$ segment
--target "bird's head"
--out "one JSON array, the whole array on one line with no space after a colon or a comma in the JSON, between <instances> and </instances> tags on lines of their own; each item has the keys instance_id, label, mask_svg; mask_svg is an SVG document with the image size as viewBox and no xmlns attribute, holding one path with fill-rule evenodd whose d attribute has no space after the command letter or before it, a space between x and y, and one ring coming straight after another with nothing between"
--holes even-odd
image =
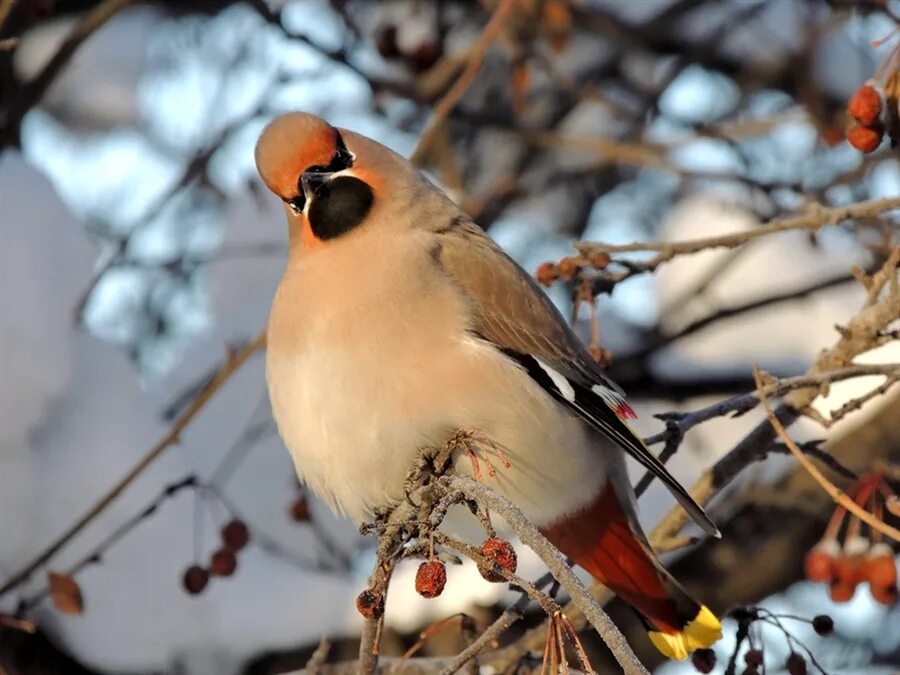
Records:
<instances>
[{"instance_id":1,"label":"bird's head","mask_svg":"<svg viewBox=\"0 0 900 675\"><path fill-rule=\"evenodd\" d=\"M373 213L392 198L391 192L395 190L397 174L404 171L403 160L383 146L347 130L335 128L319 117L310 114L295 112L279 116L266 127L257 144L255 154L257 168L264 182L285 204L293 243L298 242L303 251L318 249L358 229L371 220Z\"/></svg>"}]
</instances>

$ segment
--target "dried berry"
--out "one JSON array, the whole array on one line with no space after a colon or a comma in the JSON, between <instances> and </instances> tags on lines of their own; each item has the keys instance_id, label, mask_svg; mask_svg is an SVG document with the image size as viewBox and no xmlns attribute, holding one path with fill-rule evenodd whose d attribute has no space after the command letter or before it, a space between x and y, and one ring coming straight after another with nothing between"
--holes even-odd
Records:
<instances>
[{"instance_id":1,"label":"dried berry","mask_svg":"<svg viewBox=\"0 0 900 675\"><path fill-rule=\"evenodd\" d=\"M871 594L876 601L887 606L891 606L897 602L898 592L896 586L889 586L885 587L872 585L870 583L870 590Z\"/></svg>"},{"instance_id":2,"label":"dried berry","mask_svg":"<svg viewBox=\"0 0 900 675\"><path fill-rule=\"evenodd\" d=\"M786 669L790 675L807 675L807 664L805 659L797 652L792 652L786 661Z\"/></svg>"},{"instance_id":3,"label":"dried berry","mask_svg":"<svg viewBox=\"0 0 900 675\"><path fill-rule=\"evenodd\" d=\"M883 134L883 130L879 127L856 126L848 130L846 136L849 143L858 150L865 153L870 153L877 149L881 143Z\"/></svg>"},{"instance_id":4,"label":"dried berry","mask_svg":"<svg viewBox=\"0 0 900 675\"><path fill-rule=\"evenodd\" d=\"M426 598L433 598L439 596L442 592L445 586L447 579L446 569L443 563L436 560L421 563L417 571L415 581L415 588L418 593Z\"/></svg>"},{"instance_id":5,"label":"dried berry","mask_svg":"<svg viewBox=\"0 0 900 675\"><path fill-rule=\"evenodd\" d=\"M834 621L829 615L816 615L812 621L812 626L816 633L822 636L830 635L834 629Z\"/></svg>"},{"instance_id":6,"label":"dried berry","mask_svg":"<svg viewBox=\"0 0 900 675\"><path fill-rule=\"evenodd\" d=\"M237 567L237 559L234 552L226 548L222 548L214 552L211 558L210 565L210 570L214 575L226 577L233 575Z\"/></svg>"},{"instance_id":7,"label":"dried berry","mask_svg":"<svg viewBox=\"0 0 900 675\"><path fill-rule=\"evenodd\" d=\"M712 672L716 665L716 655L713 649L702 648L694 651L691 657L692 663L694 667L698 672L706 674Z\"/></svg>"},{"instance_id":8,"label":"dried berry","mask_svg":"<svg viewBox=\"0 0 900 675\"><path fill-rule=\"evenodd\" d=\"M506 579L498 572L497 568L503 569L511 573L515 573L517 566L517 556L513 548L507 541L497 538L489 538L481 546L480 551L482 555L492 561L493 565L479 564L478 568L483 578L490 582L499 583Z\"/></svg>"},{"instance_id":9,"label":"dried berry","mask_svg":"<svg viewBox=\"0 0 900 675\"><path fill-rule=\"evenodd\" d=\"M601 251L596 253L591 256L591 265L595 268L599 269L603 269L607 267L611 261L609 254Z\"/></svg>"},{"instance_id":10,"label":"dried berry","mask_svg":"<svg viewBox=\"0 0 900 675\"><path fill-rule=\"evenodd\" d=\"M188 594L195 595L201 593L206 587L209 581L210 575L208 570L197 565L191 565L185 572L183 576L183 585Z\"/></svg>"},{"instance_id":11,"label":"dried berry","mask_svg":"<svg viewBox=\"0 0 900 675\"><path fill-rule=\"evenodd\" d=\"M307 522L311 520L311 514L308 499L304 496L300 496L293 501L290 507L290 518L296 522Z\"/></svg>"},{"instance_id":12,"label":"dried berry","mask_svg":"<svg viewBox=\"0 0 900 675\"><path fill-rule=\"evenodd\" d=\"M551 262L545 262L540 265L535 274L537 282L545 286L550 286L559 278L559 272L555 264Z\"/></svg>"},{"instance_id":13,"label":"dried berry","mask_svg":"<svg viewBox=\"0 0 900 675\"><path fill-rule=\"evenodd\" d=\"M764 655L761 649L749 649L744 655L744 660L746 665L755 668L762 666L764 661Z\"/></svg>"},{"instance_id":14,"label":"dried berry","mask_svg":"<svg viewBox=\"0 0 900 675\"><path fill-rule=\"evenodd\" d=\"M835 578L835 558L840 553L840 548L837 542L831 538L820 542L812 549L807 554L804 562L805 574L807 579L814 582L830 583Z\"/></svg>"},{"instance_id":15,"label":"dried berry","mask_svg":"<svg viewBox=\"0 0 900 675\"><path fill-rule=\"evenodd\" d=\"M372 589L366 589L357 596L356 605L358 611L365 619L378 619L384 614L384 596Z\"/></svg>"},{"instance_id":16,"label":"dried berry","mask_svg":"<svg viewBox=\"0 0 900 675\"><path fill-rule=\"evenodd\" d=\"M248 527L242 520L232 520L223 527L220 534L223 543L225 547L232 551L238 551L244 548L248 544L250 536Z\"/></svg>"},{"instance_id":17,"label":"dried berry","mask_svg":"<svg viewBox=\"0 0 900 675\"><path fill-rule=\"evenodd\" d=\"M858 121L862 126L870 126L879 118L882 107L882 100L878 91L870 85L866 84L859 87L853 94L848 103L847 109L849 114Z\"/></svg>"},{"instance_id":18,"label":"dried berry","mask_svg":"<svg viewBox=\"0 0 900 675\"><path fill-rule=\"evenodd\" d=\"M834 582L830 588L830 596L833 602L841 603L850 601L854 597L856 585L843 582Z\"/></svg>"}]
</instances>

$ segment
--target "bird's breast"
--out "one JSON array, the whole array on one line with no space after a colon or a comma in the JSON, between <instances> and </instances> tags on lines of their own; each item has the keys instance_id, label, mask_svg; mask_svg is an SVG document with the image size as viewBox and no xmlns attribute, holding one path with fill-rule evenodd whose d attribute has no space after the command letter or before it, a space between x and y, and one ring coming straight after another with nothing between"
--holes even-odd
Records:
<instances>
[{"instance_id":1,"label":"bird's breast","mask_svg":"<svg viewBox=\"0 0 900 675\"><path fill-rule=\"evenodd\" d=\"M316 253L316 262L289 268L276 295L270 319L267 359L267 378L274 416L301 478L334 509L361 521L376 507L400 500L405 477L423 447L441 445L458 429L474 429L491 437L504 456L486 456L480 468L483 478L518 503L538 525L584 504L597 494L604 481L604 458L582 425L543 393L520 368L490 345L468 335L467 305L457 288L438 271L422 248L409 241L393 245L391 257L379 256L377 250L353 266L336 251L330 259ZM458 457L455 465L460 472L473 473L469 457Z\"/></svg>"}]
</instances>

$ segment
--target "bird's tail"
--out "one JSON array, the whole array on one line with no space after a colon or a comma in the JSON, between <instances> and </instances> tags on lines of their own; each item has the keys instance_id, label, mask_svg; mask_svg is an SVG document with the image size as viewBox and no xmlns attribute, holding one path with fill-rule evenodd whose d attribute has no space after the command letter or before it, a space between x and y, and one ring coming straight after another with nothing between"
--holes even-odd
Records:
<instances>
[{"instance_id":1,"label":"bird's tail","mask_svg":"<svg viewBox=\"0 0 900 675\"><path fill-rule=\"evenodd\" d=\"M584 510L542 530L549 541L636 610L644 620L654 646L668 658L683 659L696 649L710 646L721 637L721 623L708 608L692 599L682 587L660 564L633 520L623 508L610 482L597 501Z\"/></svg>"}]
</instances>

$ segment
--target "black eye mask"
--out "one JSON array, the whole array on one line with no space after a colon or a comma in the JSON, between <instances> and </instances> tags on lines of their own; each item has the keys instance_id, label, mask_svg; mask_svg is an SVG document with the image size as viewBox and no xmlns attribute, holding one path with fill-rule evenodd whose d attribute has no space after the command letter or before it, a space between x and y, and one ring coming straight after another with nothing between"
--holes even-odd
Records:
<instances>
[{"instance_id":1,"label":"black eye mask","mask_svg":"<svg viewBox=\"0 0 900 675\"><path fill-rule=\"evenodd\" d=\"M347 169L351 167L353 162L352 156L347 148L343 139L339 132L335 129L336 141L336 151L331 160L327 166L319 165L314 165L307 167L303 173L319 173L324 174L333 173ZM286 202L297 215L305 209L306 199L302 184L302 174L298 179L297 190L298 194L291 198L285 200L285 204Z\"/></svg>"},{"instance_id":2,"label":"black eye mask","mask_svg":"<svg viewBox=\"0 0 900 675\"><path fill-rule=\"evenodd\" d=\"M321 186L310 207L308 218L313 234L320 240L333 239L352 230L362 223L370 210L374 199L374 194L370 186L358 178L350 176L340 176Z\"/></svg>"}]
</instances>

